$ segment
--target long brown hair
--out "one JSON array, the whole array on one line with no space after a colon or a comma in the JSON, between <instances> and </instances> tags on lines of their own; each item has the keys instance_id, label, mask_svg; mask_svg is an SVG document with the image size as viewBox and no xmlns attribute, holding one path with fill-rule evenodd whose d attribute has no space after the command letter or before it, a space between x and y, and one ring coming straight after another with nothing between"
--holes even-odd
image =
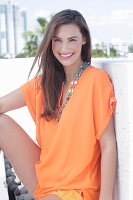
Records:
<instances>
[{"instance_id":1,"label":"long brown hair","mask_svg":"<svg viewBox=\"0 0 133 200\"><path fill-rule=\"evenodd\" d=\"M66 78L66 77L64 69L61 63L57 60L53 54L52 49L52 39L55 33L55 32L60 25L72 23L78 26L82 35L82 36L86 38L86 43L82 46L81 57L84 62L91 62L91 57L92 53L91 46L91 41L90 32L86 22L83 16L78 11L69 9L68 9L61 11L54 15L47 27L45 32L44 37L37 51L33 64L29 73L29 75L30 75L37 61L39 66L38 70L35 76L37 76L41 71L41 84L43 92L43 113L41 113L41 117L45 117L48 122L50 118L51 119L52 119L57 116L55 115L57 114L56 110L58 103L62 87L63 80L64 82Z\"/></svg>"}]
</instances>

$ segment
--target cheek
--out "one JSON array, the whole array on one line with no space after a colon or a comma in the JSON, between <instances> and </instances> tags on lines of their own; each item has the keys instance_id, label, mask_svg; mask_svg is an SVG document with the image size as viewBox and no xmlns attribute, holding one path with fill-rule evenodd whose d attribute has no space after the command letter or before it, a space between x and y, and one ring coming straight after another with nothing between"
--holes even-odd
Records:
<instances>
[{"instance_id":1,"label":"cheek","mask_svg":"<svg viewBox=\"0 0 133 200\"><path fill-rule=\"evenodd\" d=\"M82 44L79 42L74 43L72 44L72 48L76 50L74 51L80 51L82 47Z\"/></svg>"},{"instance_id":2,"label":"cheek","mask_svg":"<svg viewBox=\"0 0 133 200\"><path fill-rule=\"evenodd\" d=\"M52 49L53 53L58 51L59 49L59 44L55 43L52 43Z\"/></svg>"}]
</instances>

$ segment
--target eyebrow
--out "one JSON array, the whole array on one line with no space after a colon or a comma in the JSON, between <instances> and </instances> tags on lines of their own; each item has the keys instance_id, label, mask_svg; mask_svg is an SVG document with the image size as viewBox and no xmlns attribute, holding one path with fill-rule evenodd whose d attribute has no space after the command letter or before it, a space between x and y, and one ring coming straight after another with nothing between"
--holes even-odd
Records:
<instances>
[{"instance_id":1,"label":"eyebrow","mask_svg":"<svg viewBox=\"0 0 133 200\"><path fill-rule=\"evenodd\" d=\"M76 36L71 36L73 37L69 37L68 39L77 38L79 37ZM56 36L52 37L55 38L62 39Z\"/></svg>"}]
</instances>

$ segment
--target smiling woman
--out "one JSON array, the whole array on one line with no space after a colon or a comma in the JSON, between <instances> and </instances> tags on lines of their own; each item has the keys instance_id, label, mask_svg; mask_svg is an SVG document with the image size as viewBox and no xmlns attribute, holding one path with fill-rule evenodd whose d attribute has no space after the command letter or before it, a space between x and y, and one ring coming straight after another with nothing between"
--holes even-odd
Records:
<instances>
[{"instance_id":1,"label":"smiling woman","mask_svg":"<svg viewBox=\"0 0 133 200\"><path fill-rule=\"evenodd\" d=\"M75 75L78 71L80 66L85 62L88 62L90 65L92 52L91 47L91 41L90 32L86 22L82 15L77 11L71 10L67 9L69 10L58 12L51 20L46 29L44 37L36 55L35 60L31 69L31 72L37 60L41 60L37 74L43 69L42 78L43 90L44 100L45 98L44 105L45 109L41 116L46 118L48 120L56 117L56 113L59 99L62 88L62 83L66 89L68 88L70 83L73 79Z\"/></svg>"},{"instance_id":2,"label":"smiling woman","mask_svg":"<svg viewBox=\"0 0 133 200\"><path fill-rule=\"evenodd\" d=\"M75 70L75 73L78 69L80 64L81 66L83 62L81 56L82 47L86 42L86 38L83 38L82 34L78 26L74 24L65 24L67 25L62 25L56 30L55 35L52 40L52 49L53 53L56 58L64 67L65 73L72 73L72 70ZM70 80L66 80L66 85L69 84ZM75 62L75 66L78 65L75 68L71 67ZM67 75L66 78L71 76ZM73 80L73 77L72 78Z\"/></svg>"},{"instance_id":3,"label":"smiling woman","mask_svg":"<svg viewBox=\"0 0 133 200\"><path fill-rule=\"evenodd\" d=\"M114 89L108 73L91 65L91 41L89 29L84 18L78 11L67 9L58 13L53 17L48 25L43 39L38 50L30 72L32 71L37 61L39 61L39 67L35 77L23 85L18 89L5 96L0 99L0 114L26 105L36 125L36 137L38 145L33 142L19 125L9 117L3 114L0 115L0 147L11 161L15 170L25 186L32 195L39 200L106 200L104 199L112 200L113 188L115 176L116 164L116 144L113 120L116 100L114 96ZM16 158L16 154L13 149L14 145L22 158Z\"/></svg>"}]
</instances>

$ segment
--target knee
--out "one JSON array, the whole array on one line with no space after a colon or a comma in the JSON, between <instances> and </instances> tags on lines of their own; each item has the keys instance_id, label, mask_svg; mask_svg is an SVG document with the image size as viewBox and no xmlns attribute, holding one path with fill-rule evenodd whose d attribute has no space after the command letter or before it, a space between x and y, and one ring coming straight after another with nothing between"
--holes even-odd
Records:
<instances>
[{"instance_id":1,"label":"knee","mask_svg":"<svg viewBox=\"0 0 133 200\"><path fill-rule=\"evenodd\" d=\"M8 130L10 134L10 132L9 130L10 130L9 124L11 123L11 119L8 115L4 114L0 114L0 149L2 149L2 146L3 142L7 136L7 132Z\"/></svg>"}]
</instances>

